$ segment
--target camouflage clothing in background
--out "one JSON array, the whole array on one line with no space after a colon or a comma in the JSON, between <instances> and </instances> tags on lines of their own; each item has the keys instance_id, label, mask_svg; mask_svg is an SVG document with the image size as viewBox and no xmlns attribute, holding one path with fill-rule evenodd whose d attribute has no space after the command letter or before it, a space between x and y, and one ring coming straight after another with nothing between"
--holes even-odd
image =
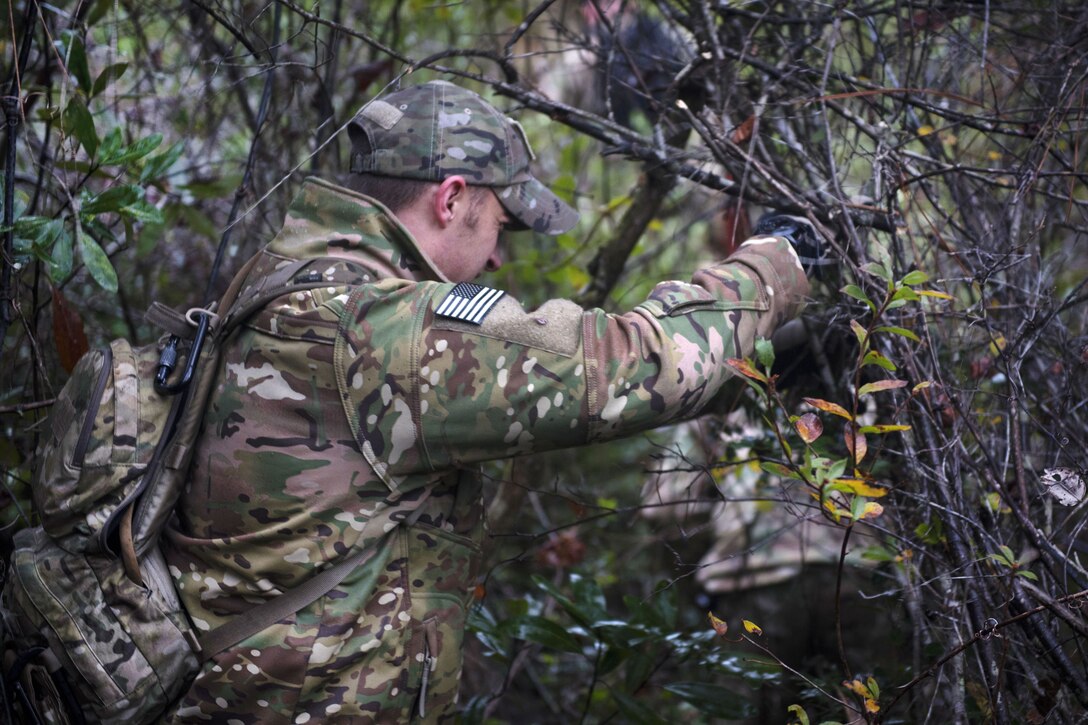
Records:
<instances>
[{"instance_id":1,"label":"camouflage clothing in background","mask_svg":"<svg viewBox=\"0 0 1088 725\"><path fill-rule=\"evenodd\" d=\"M179 506L180 524L165 547L180 594L198 629L207 630L300 583L358 547L372 547L377 555L334 590L297 614L220 654L206 665L173 715L174 721L277 723L437 720L455 711L466 608L477 572L482 525L478 461L577 445L628 435L696 414L730 374L725 359L749 354L755 341L795 314L809 287L788 242L771 237L748 241L729 261L697 272L692 283L664 282L632 312L616 316L556 299L528 312L507 294L478 325L435 315L455 285L446 281L393 216L368 198L312 178L291 206L282 232L261 253L254 275L287 259L333 256L350 260L360 271L360 285L291 294L252 318L230 345L194 460L194 477ZM380 506L417 514L415 523L374 532L365 525Z\"/></svg>"}]
</instances>

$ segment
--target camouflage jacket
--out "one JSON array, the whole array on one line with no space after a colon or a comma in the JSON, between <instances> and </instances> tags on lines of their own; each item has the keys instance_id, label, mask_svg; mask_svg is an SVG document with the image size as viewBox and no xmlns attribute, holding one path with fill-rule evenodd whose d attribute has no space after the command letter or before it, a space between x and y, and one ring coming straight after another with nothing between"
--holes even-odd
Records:
<instances>
[{"instance_id":1,"label":"camouflage jacket","mask_svg":"<svg viewBox=\"0 0 1088 725\"><path fill-rule=\"evenodd\" d=\"M790 246L779 238L752 239L726 262L697 272L692 282L663 282L635 310L619 316L554 299L529 312L504 295L478 325L435 313L454 290L390 212L366 197L312 178L291 206L282 231L262 252L252 275L290 258L341 257L358 272L358 283L282 297L249 321L230 343L194 459L194 472L165 547L180 596L198 629L210 629L301 582L349 552L372 546L375 556L326 596L271 628L218 655L204 667L173 715L173 720L260 723L435 721L453 713L457 699L466 606L475 582L483 525L477 462L624 436L696 414L730 374L725 359L749 354L755 341L795 314L809 286ZM365 524L383 507L415 514L412 523L374 532Z\"/></svg>"}]
</instances>

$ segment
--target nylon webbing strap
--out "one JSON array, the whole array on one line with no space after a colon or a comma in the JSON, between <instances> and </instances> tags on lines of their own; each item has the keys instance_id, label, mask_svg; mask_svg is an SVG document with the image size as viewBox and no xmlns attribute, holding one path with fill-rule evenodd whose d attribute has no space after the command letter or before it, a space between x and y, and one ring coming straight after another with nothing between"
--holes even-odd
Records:
<instances>
[{"instance_id":1,"label":"nylon webbing strap","mask_svg":"<svg viewBox=\"0 0 1088 725\"><path fill-rule=\"evenodd\" d=\"M397 523L393 521L393 514L404 512L404 507L400 503L387 507L368 521L360 535L360 540L376 525L384 528L386 524L393 523L393 527L372 545L357 552L274 598L236 616L226 623L199 637L201 664L205 663L217 654L243 641L304 608L326 594L342 582L349 574L375 556L382 542L396 530ZM427 489L417 501L411 503L413 510L403 524L411 526L422 512L422 506L430 497L431 489Z\"/></svg>"}]
</instances>

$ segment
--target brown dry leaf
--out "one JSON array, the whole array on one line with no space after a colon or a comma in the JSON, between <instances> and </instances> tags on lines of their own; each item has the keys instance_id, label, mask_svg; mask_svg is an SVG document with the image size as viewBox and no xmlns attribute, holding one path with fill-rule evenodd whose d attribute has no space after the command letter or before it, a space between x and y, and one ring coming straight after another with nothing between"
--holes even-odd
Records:
<instances>
[{"instance_id":1,"label":"brown dry leaf","mask_svg":"<svg viewBox=\"0 0 1088 725\"><path fill-rule=\"evenodd\" d=\"M54 340L60 362L66 371L71 373L77 362L89 349L88 341L84 328L83 321L78 312L69 305L59 289L54 289L52 299L53 326Z\"/></svg>"},{"instance_id":2,"label":"brown dry leaf","mask_svg":"<svg viewBox=\"0 0 1088 725\"><path fill-rule=\"evenodd\" d=\"M746 142L751 138L756 120L755 115L751 115L739 126L734 129L731 138L732 142L736 144L741 144Z\"/></svg>"}]
</instances>

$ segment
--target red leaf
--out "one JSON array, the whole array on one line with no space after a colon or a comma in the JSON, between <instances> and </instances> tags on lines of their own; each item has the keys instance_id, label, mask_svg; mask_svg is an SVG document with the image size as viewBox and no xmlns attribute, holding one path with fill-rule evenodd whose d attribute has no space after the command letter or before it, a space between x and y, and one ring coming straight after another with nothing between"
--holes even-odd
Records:
<instances>
[{"instance_id":1,"label":"red leaf","mask_svg":"<svg viewBox=\"0 0 1088 725\"><path fill-rule=\"evenodd\" d=\"M854 458L855 464L860 463L864 458L867 452L867 441L865 435L856 429L852 424L848 424L844 430L844 438L846 446L848 450Z\"/></svg>"},{"instance_id":2,"label":"red leaf","mask_svg":"<svg viewBox=\"0 0 1088 725\"><path fill-rule=\"evenodd\" d=\"M53 326L54 340L60 362L66 371L71 373L77 362L89 348L87 337L85 333L83 321L77 311L69 305L60 290L54 289L52 299Z\"/></svg>"},{"instance_id":3,"label":"red leaf","mask_svg":"<svg viewBox=\"0 0 1088 725\"><path fill-rule=\"evenodd\" d=\"M851 421L854 417L847 411L839 405L820 399L805 397L803 401L821 410L844 418Z\"/></svg>"},{"instance_id":4,"label":"red leaf","mask_svg":"<svg viewBox=\"0 0 1088 725\"><path fill-rule=\"evenodd\" d=\"M802 439L807 443L811 444L821 436L823 431L823 424L819 416L814 413L809 412L804 414L795 422L795 426Z\"/></svg>"},{"instance_id":5,"label":"red leaf","mask_svg":"<svg viewBox=\"0 0 1088 725\"><path fill-rule=\"evenodd\" d=\"M756 369L750 361L736 358L726 360L727 364L741 374L752 379L765 383L768 382L767 377L762 373Z\"/></svg>"}]
</instances>

